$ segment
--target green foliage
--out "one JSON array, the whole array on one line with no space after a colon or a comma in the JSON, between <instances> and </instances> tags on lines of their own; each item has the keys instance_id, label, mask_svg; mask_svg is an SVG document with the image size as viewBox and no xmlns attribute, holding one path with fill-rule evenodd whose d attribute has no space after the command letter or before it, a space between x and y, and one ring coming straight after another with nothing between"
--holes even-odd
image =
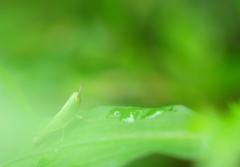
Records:
<instances>
[{"instance_id":1,"label":"green foliage","mask_svg":"<svg viewBox=\"0 0 240 167\"><path fill-rule=\"evenodd\" d=\"M53 166L57 163L68 164L71 158L73 165L87 161L92 154L92 162L84 166L90 166L97 157L102 158L99 163L107 162L131 166L146 166L150 161L156 166L187 166L191 165L199 167L234 167L239 166L238 156L240 151L239 140L240 125L239 121L240 105L235 103L240 99L240 57L239 37L240 31L240 1L214 0L135 0L131 1L123 0L98 0L53 0L29 1L9 0L0 2L0 140L0 165L10 163L25 166ZM80 111L89 111L82 114L83 119L73 121L65 130L64 135L58 131L49 136L38 145L33 145L32 139L45 123L47 124L66 101L68 96L77 89L82 79L87 82L82 93L83 101ZM185 107L176 106L177 112L172 111L171 107L162 108L169 116L145 108L151 108L179 104L189 107L200 114L201 110L204 117L189 111ZM91 109L101 105L116 106L139 106L134 113L131 108L123 107L101 107L91 111ZM104 144L93 147L95 139L100 141ZM78 155L83 155L83 159L77 160ZM128 147L133 149L125 153ZM235 104L228 109L228 104ZM152 137L150 142L148 135ZM130 139L133 144L129 145ZM103 150L108 148L112 150Z\"/></svg>"},{"instance_id":2,"label":"green foliage","mask_svg":"<svg viewBox=\"0 0 240 167\"><path fill-rule=\"evenodd\" d=\"M208 128L208 132L210 136L211 141L210 144L211 148L209 153L207 154L206 159L205 161L201 162L202 167L238 167L240 163L239 162L240 143L239 145L240 137L240 133L239 135L240 127L240 105L238 104L231 104L229 108L229 114L222 118L218 121L213 122L209 122L207 128Z\"/></svg>"},{"instance_id":3,"label":"green foliage","mask_svg":"<svg viewBox=\"0 0 240 167\"><path fill-rule=\"evenodd\" d=\"M208 148L206 141L203 134L194 132L189 129L189 125L192 119L200 116L182 105L171 106L158 108L115 107L100 107L88 112L82 113L83 119L78 118L69 125L62 135L61 131L54 133L45 138L41 143L33 144L31 137L25 139L18 148L7 153L12 156L6 161L5 155L0 158L6 162L5 167L18 166L39 166L37 167L53 166L123 166L136 159L156 153L191 161L202 159ZM155 163L148 160L147 164Z\"/></svg>"}]
</instances>

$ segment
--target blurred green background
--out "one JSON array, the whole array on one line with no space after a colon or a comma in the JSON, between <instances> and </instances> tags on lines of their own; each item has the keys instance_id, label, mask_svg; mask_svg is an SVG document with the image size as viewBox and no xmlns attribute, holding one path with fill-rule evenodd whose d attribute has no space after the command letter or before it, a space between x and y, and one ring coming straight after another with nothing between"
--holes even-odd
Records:
<instances>
[{"instance_id":1,"label":"blurred green background","mask_svg":"<svg viewBox=\"0 0 240 167\"><path fill-rule=\"evenodd\" d=\"M107 105L149 107L158 107L176 104L182 104L196 111L216 111L220 113L227 110L228 104L239 101L240 89L240 1L236 0L134 0L130 1L90 0L50 0L33 1L27 0L0 1L0 129L1 133L0 142L1 155L7 154L11 149L22 145L21 140L25 138L23 131L33 132L29 125L38 125L43 117L52 118L61 108L73 91L77 91L82 80L86 81L82 93L82 112L87 111L98 106ZM215 131L214 124L206 124L206 129L214 129L209 133L214 136L212 147L215 148L209 161L211 167L225 166L230 158L237 159L239 144L239 115L240 107L235 107L235 114L223 120Z\"/></svg>"},{"instance_id":2,"label":"blurred green background","mask_svg":"<svg viewBox=\"0 0 240 167\"><path fill-rule=\"evenodd\" d=\"M0 2L0 100L1 112L19 112L27 114L48 115L55 115L73 92L78 90L79 85L83 79L85 84L82 94L82 110L88 110L100 105L117 105L147 107L157 107L175 104L182 104L194 109L215 108L219 110L224 110L228 103L239 99L240 91L239 85L240 81L240 5L240 1L212 0L170 0L114 1L104 0L100 1L94 0L90 1L86 0L77 1L73 0L31 1L27 0L23 1L10 0Z\"/></svg>"}]
</instances>

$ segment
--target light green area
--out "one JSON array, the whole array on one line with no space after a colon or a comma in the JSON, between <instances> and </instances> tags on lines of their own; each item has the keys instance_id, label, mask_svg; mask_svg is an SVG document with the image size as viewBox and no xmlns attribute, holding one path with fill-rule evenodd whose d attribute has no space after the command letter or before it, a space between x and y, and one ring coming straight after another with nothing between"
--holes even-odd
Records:
<instances>
[{"instance_id":1,"label":"light green area","mask_svg":"<svg viewBox=\"0 0 240 167\"><path fill-rule=\"evenodd\" d=\"M150 154L160 154L182 159L187 160L197 160L202 159L209 148L205 136L201 133L192 132L189 128L189 124L193 118L201 117L194 112L183 106L172 106L152 109L150 108L123 107L99 107L91 111L82 114L83 119L77 119L65 129L64 134L60 131L51 135L39 144L35 145L30 138L17 148L10 152L13 156L6 160L4 156L0 158L7 163L6 167L15 166L47 166L51 167L56 166L100 166L120 166L125 165L137 158L143 157ZM123 121L131 117L133 113L134 121ZM155 113L161 110L161 114L157 115ZM64 141L61 141L62 135L64 136ZM119 112L118 115L114 113Z\"/></svg>"}]
</instances>

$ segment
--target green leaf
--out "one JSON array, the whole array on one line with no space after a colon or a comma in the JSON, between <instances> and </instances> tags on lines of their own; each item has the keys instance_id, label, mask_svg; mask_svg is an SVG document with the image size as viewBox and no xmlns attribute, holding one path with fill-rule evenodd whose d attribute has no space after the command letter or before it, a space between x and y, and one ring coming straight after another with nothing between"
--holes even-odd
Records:
<instances>
[{"instance_id":1,"label":"green leaf","mask_svg":"<svg viewBox=\"0 0 240 167\"><path fill-rule=\"evenodd\" d=\"M22 146L13 150L8 156L7 162L5 162L5 166L9 167L14 166L24 167L33 166L44 167L65 166L69 167L82 166L123 166L139 158L153 154L160 154L188 160L197 160L202 158L207 149L206 143L204 139L204 135L190 130L189 125L193 119L200 116L184 106L176 105L166 107L154 108L120 107L107 106L99 107L91 111L82 113L82 119L77 118L65 129L63 134L61 130L48 136L40 144L33 144L32 137L26 137L25 142L22 142Z\"/></svg>"}]
</instances>

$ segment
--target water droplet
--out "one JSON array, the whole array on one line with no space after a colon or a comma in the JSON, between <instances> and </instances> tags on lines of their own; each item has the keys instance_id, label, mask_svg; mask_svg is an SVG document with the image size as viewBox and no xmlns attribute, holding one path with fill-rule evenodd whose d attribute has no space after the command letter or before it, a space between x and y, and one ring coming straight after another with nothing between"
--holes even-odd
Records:
<instances>
[{"instance_id":1,"label":"water droplet","mask_svg":"<svg viewBox=\"0 0 240 167\"><path fill-rule=\"evenodd\" d=\"M166 112L167 111L174 112L178 111L173 107L175 106L168 106L170 107L165 107Z\"/></svg>"},{"instance_id":2,"label":"water droplet","mask_svg":"<svg viewBox=\"0 0 240 167\"><path fill-rule=\"evenodd\" d=\"M121 114L120 111L116 111L112 114L115 116L117 116Z\"/></svg>"},{"instance_id":3,"label":"water droplet","mask_svg":"<svg viewBox=\"0 0 240 167\"><path fill-rule=\"evenodd\" d=\"M108 113L107 118L114 117L121 117L122 114L123 116L125 109L121 108L115 108L111 110L110 109L109 115Z\"/></svg>"},{"instance_id":4,"label":"water droplet","mask_svg":"<svg viewBox=\"0 0 240 167\"><path fill-rule=\"evenodd\" d=\"M135 121L133 114L134 113L130 113L130 116L126 118L122 118L121 121L129 123L131 123Z\"/></svg>"},{"instance_id":5,"label":"water droplet","mask_svg":"<svg viewBox=\"0 0 240 167\"><path fill-rule=\"evenodd\" d=\"M142 113L142 110L138 109L134 111L133 112L136 116Z\"/></svg>"},{"instance_id":6,"label":"water droplet","mask_svg":"<svg viewBox=\"0 0 240 167\"><path fill-rule=\"evenodd\" d=\"M109 113L107 116L107 118L113 118L117 119L122 122L132 123L136 121L136 119L152 119L158 117L164 113L171 112L177 112L177 111L176 107L172 106L167 106L169 107L154 108L150 109L146 108L128 107L120 108L122 107L113 108Z\"/></svg>"},{"instance_id":7,"label":"water droplet","mask_svg":"<svg viewBox=\"0 0 240 167\"><path fill-rule=\"evenodd\" d=\"M158 109L153 109L149 110L147 113L140 118L144 119L151 119L156 117L164 112L164 110Z\"/></svg>"},{"instance_id":8,"label":"water droplet","mask_svg":"<svg viewBox=\"0 0 240 167\"><path fill-rule=\"evenodd\" d=\"M135 119L139 116L137 115L139 115L142 113L142 109L140 108L130 108L126 110L128 111L128 112L132 114Z\"/></svg>"},{"instance_id":9,"label":"water droplet","mask_svg":"<svg viewBox=\"0 0 240 167\"><path fill-rule=\"evenodd\" d=\"M138 116L138 115L142 113L142 110L139 108L130 108L126 109L120 108L115 108L109 111L111 112L107 115L107 118L113 118L117 117L120 121L129 123L133 123Z\"/></svg>"},{"instance_id":10,"label":"water droplet","mask_svg":"<svg viewBox=\"0 0 240 167\"><path fill-rule=\"evenodd\" d=\"M149 119L154 118L162 113L164 111L156 111L155 113L146 117L145 118L145 119Z\"/></svg>"}]
</instances>

